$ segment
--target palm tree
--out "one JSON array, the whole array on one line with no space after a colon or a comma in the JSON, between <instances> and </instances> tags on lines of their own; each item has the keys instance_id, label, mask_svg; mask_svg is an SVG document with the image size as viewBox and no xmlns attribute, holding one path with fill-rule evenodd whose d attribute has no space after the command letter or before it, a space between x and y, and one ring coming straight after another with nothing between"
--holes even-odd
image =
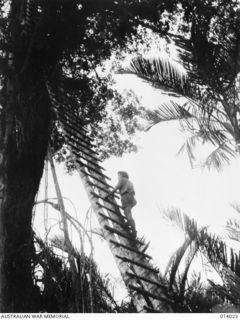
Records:
<instances>
[{"instance_id":1,"label":"palm tree","mask_svg":"<svg viewBox=\"0 0 240 320\"><path fill-rule=\"evenodd\" d=\"M185 143L181 148L179 152L186 150L191 163L195 160L192 150L198 141L204 142L209 141L215 146L214 151L207 158L205 164L208 167L214 166L219 170L223 164L229 163L230 156L236 156L236 151L234 143L238 144L229 115L224 108L227 108L219 94L214 95L211 91L201 90L201 86L198 87L193 85L193 81L189 74L182 69L180 64L173 61L169 58L164 57L148 58L138 57L132 60L130 68L126 72L132 73L152 83L156 87L166 92L170 97L174 96L174 100L162 103L160 102L158 108L154 111L147 111L146 115L151 124L150 127L164 121L180 120L181 126L191 132L191 137L187 138ZM176 100L176 98L182 98L182 100Z\"/></svg>"},{"instance_id":2,"label":"palm tree","mask_svg":"<svg viewBox=\"0 0 240 320\"><path fill-rule=\"evenodd\" d=\"M230 247L220 238L209 233L206 227L199 228L196 222L178 209L172 209L165 212L166 217L185 234L185 241L176 251L172 256L167 266L164 278L166 279L169 285L169 289L173 294L175 300L178 305L179 310L186 312L212 312L212 310L220 312L224 310L235 312L238 310L240 302L239 298L240 278L240 261L239 254ZM192 261L197 258L197 254L205 260L208 267L207 272L210 266L211 273L215 273L220 277L221 281L217 283L208 278L209 285L201 287L200 278L194 277L194 281L189 284L189 272ZM236 222L228 221L227 226L230 235L232 239L238 240L239 229L235 230L240 226ZM180 265L182 270L180 275Z\"/></svg>"},{"instance_id":3,"label":"palm tree","mask_svg":"<svg viewBox=\"0 0 240 320\"><path fill-rule=\"evenodd\" d=\"M169 95L170 101L163 103L159 102L155 112L148 112L149 119L153 125L162 121L181 120L181 124L192 133L181 150L186 149L191 161L195 160L192 150L197 141L210 141L215 147L204 163L208 167L214 166L219 170L223 164L228 163L231 157L235 155L239 148L240 138L239 120L240 116L239 97L239 74L240 70L239 49L240 37L238 25L239 19L238 8L236 4L220 1L216 9L212 0L207 4L202 1L193 1L183 10L185 19L185 31L178 34L168 34L168 41L172 42L177 50L174 60L170 55L150 57L139 56L132 59L130 66L121 72L134 74L142 78ZM193 12L187 11L192 6ZM204 13L206 19L201 19Z\"/></svg>"}]
</instances>

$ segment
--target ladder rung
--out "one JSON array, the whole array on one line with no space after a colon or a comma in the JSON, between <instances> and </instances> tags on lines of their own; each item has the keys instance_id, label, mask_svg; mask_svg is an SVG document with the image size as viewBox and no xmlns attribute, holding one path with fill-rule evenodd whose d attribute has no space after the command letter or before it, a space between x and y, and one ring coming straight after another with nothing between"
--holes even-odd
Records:
<instances>
[{"instance_id":1,"label":"ladder rung","mask_svg":"<svg viewBox=\"0 0 240 320\"><path fill-rule=\"evenodd\" d=\"M105 172L106 170L106 169L93 161L86 158L80 154L75 151L73 152L75 155L76 156L83 159L88 162L92 164L100 169L104 170Z\"/></svg>"},{"instance_id":2,"label":"ladder rung","mask_svg":"<svg viewBox=\"0 0 240 320\"><path fill-rule=\"evenodd\" d=\"M65 119L70 119L70 120L75 122L77 125L77 123L81 125L81 130L86 132L81 134L85 136L85 137L89 137L84 133L88 133L88 130L84 128L78 115L77 114L73 114L68 111L64 110L65 111L59 110L58 111L60 115L60 112L62 117L63 115L67 118Z\"/></svg>"},{"instance_id":3,"label":"ladder rung","mask_svg":"<svg viewBox=\"0 0 240 320\"><path fill-rule=\"evenodd\" d=\"M77 120L78 119L73 120L72 118L67 117L67 115L61 111L56 110L56 111L58 114L61 122L62 120L60 119L63 119L69 123L64 122L64 125L66 125L71 128L75 127L74 128L74 130L75 130L84 137L89 140L93 141L93 138L92 138L88 136L80 130L86 131L85 130L82 126ZM68 124L71 123L72 127Z\"/></svg>"},{"instance_id":4,"label":"ladder rung","mask_svg":"<svg viewBox=\"0 0 240 320\"><path fill-rule=\"evenodd\" d=\"M76 144L77 146L78 144L82 145L80 146L85 148L91 152L98 154L97 151L94 150L95 147L96 149L96 146L94 146L89 142L85 141L78 136L74 136L74 135L69 133L69 131L67 131L64 127L65 131L65 134L69 139L73 140Z\"/></svg>"},{"instance_id":5,"label":"ladder rung","mask_svg":"<svg viewBox=\"0 0 240 320\"><path fill-rule=\"evenodd\" d=\"M148 255L146 254L141 252L141 251L136 250L123 244L117 242L113 240L110 240L110 242L111 242L117 246L123 247L124 248L130 251L135 252L135 253L140 255L146 258L151 259L153 259Z\"/></svg>"},{"instance_id":6,"label":"ladder rung","mask_svg":"<svg viewBox=\"0 0 240 320\"><path fill-rule=\"evenodd\" d=\"M119 213L114 210L103 205L98 202L97 201L97 205L113 213L126 219L120 212L119 210Z\"/></svg>"},{"instance_id":7,"label":"ladder rung","mask_svg":"<svg viewBox=\"0 0 240 320\"><path fill-rule=\"evenodd\" d=\"M135 242L136 243L143 245L144 243L135 238L125 234L126 233L122 233L121 231L115 229L108 226L104 226L105 229L113 233L115 233L119 235L120 235L120 236Z\"/></svg>"},{"instance_id":8,"label":"ladder rung","mask_svg":"<svg viewBox=\"0 0 240 320\"><path fill-rule=\"evenodd\" d=\"M110 191L106 191L106 189L101 187L98 185L91 182L87 182L94 187L95 187L101 190L106 192L106 193ZM118 196L115 194L114 193L115 198L120 199L119 196Z\"/></svg>"},{"instance_id":9,"label":"ladder rung","mask_svg":"<svg viewBox=\"0 0 240 320\"><path fill-rule=\"evenodd\" d=\"M54 99L56 103L55 106L55 108L59 110L56 111L61 112L64 114L67 114L69 116L74 117L72 118L77 117L80 121L78 114L71 111L68 106L69 105L68 101L66 101L65 97L61 98L61 99L57 96L55 94L55 97L53 97L53 101ZM86 131L86 129L83 130Z\"/></svg>"},{"instance_id":10,"label":"ladder rung","mask_svg":"<svg viewBox=\"0 0 240 320\"><path fill-rule=\"evenodd\" d=\"M136 286L130 284L129 287L131 289L144 295L144 294L147 295L152 298L160 301L166 302L172 304L176 303L175 302L175 301L170 299L158 296L147 291L143 289Z\"/></svg>"},{"instance_id":11,"label":"ladder rung","mask_svg":"<svg viewBox=\"0 0 240 320\"><path fill-rule=\"evenodd\" d=\"M90 139L85 136L80 132L73 127L71 126L67 123L64 123L62 120L62 124L63 126L65 131L70 134L73 135L77 135L78 139L79 139L85 143L90 145L94 147L96 146L94 145L93 145Z\"/></svg>"},{"instance_id":12,"label":"ladder rung","mask_svg":"<svg viewBox=\"0 0 240 320\"><path fill-rule=\"evenodd\" d=\"M99 195L92 191L91 193L95 196L111 204L116 207L121 208L119 209L124 209L122 207L112 201L111 201L107 198L105 198Z\"/></svg>"},{"instance_id":13,"label":"ladder rung","mask_svg":"<svg viewBox=\"0 0 240 320\"><path fill-rule=\"evenodd\" d=\"M65 125L65 124L70 125L74 127L75 127L75 131L76 129L81 130L81 126L79 122L76 120L74 120L70 118L65 114L63 114L59 111L57 111L59 120Z\"/></svg>"},{"instance_id":14,"label":"ladder rung","mask_svg":"<svg viewBox=\"0 0 240 320\"><path fill-rule=\"evenodd\" d=\"M124 228L128 227L124 224L110 217L105 215L100 212L98 214L102 216L102 217L111 221L119 225ZM112 241L111 239L110 241Z\"/></svg>"},{"instance_id":15,"label":"ladder rung","mask_svg":"<svg viewBox=\"0 0 240 320\"><path fill-rule=\"evenodd\" d=\"M167 290L166 286L163 285L157 282L145 277L141 276L138 275L130 272L126 272L126 273L129 277L136 278L137 278L146 282L150 283L159 287L163 289L166 289ZM114 240L109 240L112 241Z\"/></svg>"},{"instance_id":16,"label":"ladder rung","mask_svg":"<svg viewBox=\"0 0 240 320\"><path fill-rule=\"evenodd\" d=\"M69 112L69 110L63 110L65 111L64 114L65 115L70 119L74 121L76 121L76 122L81 124L81 130L85 132L84 134L83 132L82 135L84 135L86 137L88 137L85 133L89 133L88 132L88 130L84 128L83 123L82 125L81 120L79 116L79 115Z\"/></svg>"},{"instance_id":17,"label":"ladder rung","mask_svg":"<svg viewBox=\"0 0 240 320\"><path fill-rule=\"evenodd\" d=\"M68 126L71 130L73 130L77 131L77 133L81 134L84 138L90 140L90 141L94 141L94 139L88 136L81 132L81 130L84 128L80 127L80 126L78 122L74 121L66 116L67 115L62 114L58 111L55 111L58 113L59 121L61 121L63 123L64 127Z\"/></svg>"},{"instance_id":18,"label":"ladder rung","mask_svg":"<svg viewBox=\"0 0 240 320\"><path fill-rule=\"evenodd\" d=\"M90 148L82 144L82 142L73 138L68 134L66 134L66 136L69 140L73 141L78 147L78 145L82 147L81 148L84 148L88 150L94 154L98 155L98 153ZM78 149L82 150L80 148Z\"/></svg>"},{"instance_id":19,"label":"ladder rung","mask_svg":"<svg viewBox=\"0 0 240 320\"><path fill-rule=\"evenodd\" d=\"M85 131L87 129L82 128L83 124L82 126L80 118L76 115L73 116L75 117L68 115L70 114L66 111L66 107L64 111L63 103L61 102L62 103L56 102L58 103L54 105L55 112L56 111L59 115L61 117L65 117L66 120L71 120L69 121L74 122L78 125L81 125L81 130ZM54 100L56 101L55 98Z\"/></svg>"},{"instance_id":20,"label":"ladder rung","mask_svg":"<svg viewBox=\"0 0 240 320\"><path fill-rule=\"evenodd\" d=\"M140 267L148 270L154 273L158 274L159 272L159 271L151 267L147 266L146 265L141 263L137 261L135 261L125 257L123 257L116 255L116 257L122 260L122 261L134 264Z\"/></svg>"},{"instance_id":21,"label":"ladder rung","mask_svg":"<svg viewBox=\"0 0 240 320\"><path fill-rule=\"evenodd\" d=\"M99 158L92 156L94 155L91 155L85 151L81 149L80 149L70 142L67 143L69 144L71 148L75 149L77 152L80 152L88 156L89 157L90 157L95 160L99 162L103 162L102 161L98 159Z\"/></svg>"},{"instance_id":22,"label":"ladder rung","mask_svg":"<svg viewBox=\"0 0 240 320\"><path fill-rule=\"evenodd\" d=\"M95 180L108 187L112 189L113 189L113 187L104 181L94 176L89 173L85 173L86 175Z\"/></svg>"},{"instance_id":23,"label":"ladder rung","mask_svg":"<svg viewBox=\"0 0 240 320\"><path fill-rule=\"evenodd\" d=\"M91 148L96 148L96 146L89 141L86 141L86 139L84 140L78 136L77 135L76 139L80 140L80 141L88 146L93 147ZM73 131L68 129L66 125L64 123L64 128L68 135L73 136L74 136ZM76 133L78 134L83 136L82 134Z\"/></svg>"},{"instance_id":24,"label":"ladder rung","mask_svg":"<svg viewBox=\"0 0 240 320\"><path fill-rule=\"evenodd\" d=\"M88 165L77 159L76 158L76 162L80 164L82 167L86 167L87 168L90 170L94 171L95 172L100 176L104 177L106 179L111 180L110 178L99 171L99 170L92 167Z\"/></svg>"},{"instance_id":25,"label":"ladder rung","mask_svg":"<svg viewBox=\"0 0 240 320\"><path fill-rule=\"evenodd\" d=\"M78 114L72 112L68 107L68 103L67 101L65 102L61 100L57 97L54 98L57 103L60 106L56 106L57 111L60 113L60 112L65 115L66 115L70 118L71 118L75 120L75 118L76 118L81 121ZM82 130L86 132L86 133L88 132L87 129L86 129L82 127ZM65 104L65 108L64 106Z\"/></svg>"},{"instance_id":26,"label":"ladder rung","mask_svg":"<svg viewBox=\"0 0 240 320\"><path fill-rule=\"evenodd\" d=\"M79 115L78 114L73 112L67 107L68 103L65 99L65 103L63 101L63 106L65 104L66 106L64 110L66 114L67 114L73 117L74 118L75 117L79 118Z\"/></svg>"},{"instance_id":27,"label":"ladder rung","mask_svg":"<svg viewBox=\"0 0 240 320\"><path fill-rule=\"evenodd\" d=\"M68 134L65 134L65 135L69 140L73 141L74 144L73 144L78 151L81 152L82 152L82 148L85 148L86 149L97 156L98 156L98 153L90 148L86 146L83 144L82 143L80 140L76 140L72 138L73 137ZM97 160L99 159L97 158L96 158ZM71 141L70 143L72 143Z\"/></svg>"}]
</instances>

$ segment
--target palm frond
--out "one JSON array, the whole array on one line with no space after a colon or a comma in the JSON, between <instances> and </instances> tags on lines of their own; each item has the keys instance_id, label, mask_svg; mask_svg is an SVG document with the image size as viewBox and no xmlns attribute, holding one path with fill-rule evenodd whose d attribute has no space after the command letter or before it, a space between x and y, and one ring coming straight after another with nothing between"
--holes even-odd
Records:
<instances>
[{"instance_id":1,"label":"palm frond","mask_svg":"<svg viewBox=\"0 0 240 320\"><path fill-rule=\"evenodd\" d=\"M222 71L217 73L217 77L225 78L227 83L233 79L236 75L237 71L236 65L236 61L237 41L233 40L233 35L228 36L227 32L222 40L217 42L219 43L214 43L210 40L205 39L204 44L206 46L203 56L202 54L202 50L197 50L197 46L203 47L203 43L199 43L200 36L198 40L199 34L193 33L191 39L184 36L172 34L170 36L171 40L175 45L180 59L183 63L186 70L192 75L196 77L200 74L202 76L198 77L203 79L202 73L204 75L205 80L214 77L213 71L215 70ZM209 69L209 65L207 62L205 65L204 57L207 61L209 59L212 63L211 69ZM198 30L198 32L202 32L202 30ZM202 60L204 63L200 63Z\"/></svg>"},{"instance_id":2,"label":"palm frond","mask_svg":"<svg viewBox=\"0 0 240 320\"><path fill-rule=\"evenodd\" d=\"M121 312L121 308L115 300L113 295L109 276L101 274L97 265L93 258L88 256L83 252L75 251L75 260L77 267L77 277L75 278L76 282L79 282L79 289L76 300L75 292L71 270L66 262L65 257L56 254L55 247L61 250L65 250L64 239L60 236L53 239L53 243L47 244L39 238L35 237L35 240L38 245L38 251L34 261L35 267L39 268L39 264L43 270L42 279L38 279L36 280L43 283L43 290L42 295L47 302L46 309L47 312L67 312L71 310L75 312L73 308L73 303L78 303L80 312ZM50 306L54 306L49 310Z\"/></svg>"},{"instance_id":3,"label":"palm frond","mask_svg":"<svg viewBox=\"0 0 240 320\"><path fill-rule=\"evenodd\" d=\"M214 168L220 171L224 168L225 165L229 164L232 158L236 157L237 153L232 147L228 131L222 126L222 124L213 120L210 120L200 116L194 115L192 118L186 119L186 121L180 123L183 129L192 132L192 136L186 138L186 141L181 147L177 154L178 155L186 150L191 166L194 167L195 158L194 153L194 148L196 147L196 143L199 142L205 143L206 141L211 143L213 146L217 146L209 155L205 160L200 166L210 169Z\"/></svg>"},{"instance_id":4,"label":"palm frond","mask_svg":"<svg viewBox=\"0 0 240 320\"><path fill-rule=\"evenodd\" d=\"M209 169L214 168L220 171L222 170L224 166L229 164L231 160L231 158L236 156L236 152L229 146L225 143L216 148L213 152L211 152L202 165L204 167L205 167Z\"/></svg>"},{"instance_id":5,"label":"palm frond","mask_svg":"<svg viewBox=\"0 0 240 320\"><path fill-rule=\"evenodd\" d=\"M224 242L217 237L217 236L209 234L206 230L207 229L202 229L198 236L198 241L200 250L204 255L212 266L218 272L221 277L223 277L222 271L223 267L230 267L230 258L228 249L225 242Z\"/></svg>"},{"instance_id":6,"label":"palm frond","mask_svg":"<svg viewBox=\"0 0 240 320\"><path fill-rule=\"evenodd\" d=\"M184 295L187 279L187 278L189 271L191 265L199 249L199 247L198 243L194 241L190 247L190 250L185 263L185 267L183 272L181 276L180 290L179 295L181 297L185 296Z\"/></svg>"},{"instance_id":7,"label":"palm frond","mask_svg":"<svg viewBox=\"0 0 240 320\"><path fill-rule=\"evenodd\" d=\"M205 256L212 267L217 271L223 282L223 285L216 284L210 280L209 281L217 294L224 299L225 298L236 305L240 305L239 290L240 292L240 255L235 253L232 249L228 248L224 242L216 236L209 234L206 227L198 228L195 222L188 217L179 210L177 209L172 209L165 212L165 216L176 226L183 230L187 235L185 242L175 253L170 260L167 267L170 270L164 274L170 279L171 290L176 287L178 296L181 300L184 296L189 270L192 262L195 256L198 251ZM183 261L183 257L186 257L185 261L185 268L178 280L176 278L177 273L179 270L179 264Z\"/></svg>"},{"instance_id":8,"label":"palm frond","mask_svg":"<svg viewBox=\"0 0 240 320\"><path fill-rule=\"evenodd\" d=\"M169 220L172 224L176 226L185 233L186 236L193 240L195 240L197 237L199 230L197 224L195 220L190 218L190 217L176 208L172 208L164 211L164 217Z\"/></svg>"},{"instance_id":9,"label":"palm frond","mask_svg":"<svg viewBox=\"0 0 240 320\"><path fill-rule=\"evenodd\" d=\"M179 247L171 257L167 265L165 270L164 277L166 280L167 276L168 275L169 275L168 279L169 283L169 289L171 289L174 282L176 278L176 274L179 268L179 266L188 248L192 241L193 240L187 239L186 239L184 243Z\"/></svg>"},{"instance_id":10,"label":"palm frond","mask_svg":"<svg viewBox=\"0 0 240 320\"><path fill-rule=\"evenodd\" d=\"M228 232L228 237L232 240L234 240L240 242L240 225L239 220L235 219L229 219L226 224L226 229Z\"/></svg>"},{"instance_id":11,"label":"palm frond","mask_svg":"<svg viewBox=\"0 0 240 320\"><path fill-rule=\"evenodd\" d=\"M185 233L187 239L197 242L200 250L216 270L220 270L223 266L231 268L235 272L238 268L238 263L240 268L239 258L231 252L230 256L229 251L225 243L216 236L208 233L207 227L198 227L194 219L190 219L187 215L183 213L178 209L172 208L164 211L164 217L169 220L173 225L177 227Z\"/></svg>"},{"instance_id":12,"label":"palm frond","mask_svg":"<svg viewBox=\"0 0 240 320\"><path fill-rule=\"evenodd\" d=\"M164 121L179 120L182 128L190 131L194 137L198 136L203 142L209 141L214 145L218 146L207 158L202 167L214 168L219 171L230 162L231 158L235 156L236 152L230 147L231 137L234 138L234 130L229 120L228 112L225 109L225 103L218 93L213 90L208 82L206 84L199 82L198 76L194 77L191 73L188 74L181 64L172 60L168 57L159 56L154 58L137 57L133 59L130 66L127 71L145 79L155 86L162 87L168 94L168 90L176 92L179 97L184 97L186 101L183 105L174 101L164 102L157 110L148 112L147 116L150 121L150 127ZM186 151L192 167L194 166L195 158L193 151L193 139L189 138L181 149Z\"/></svg>"},{"instance_id":13,"label":"palm frond","mask_svg":"<svg viewBox=\"0 0 240 320\"><path fill-rule=\"evenodd\" d=\"M173 223L174 226L176 226L185 233L186 237L192 241L196 241L198 243L200 251L201 251L215 269L219 271L223 266L228 267L233 269L233 272L237 268L238 262L238 257L232 255L230 256L225 243L216 236L212 235L207 232L207 227L198 227L194 219L190 219L187 215L183 213L178 209L172 208L174 209L169 209L164 212L164 216ZM230 263L231 260L235 262ZM181 252L179 248L179 253Z\"/></svg>"},{"instance_id":14,"label":"palm frond","mask_svg":"<svg viewBox=\"0 0 240 320\"><path fill-rule=\"evenodd\" d=\"M223 297L226 298L236 306L240 306L240 299L239 295L240 289L240 277L235 274L230 268L225 267L224 269L223 267L224 280L223 278L224 284L222 285L216 285L213 281L209 280L208 279L209 282L218 294Z\"/></svg>"},{"instance_id":15,"label":"palm frond","mask_svg":"<svg viewBox=\"0 0 240 320\"><path fill-rule=\"evenodd\" d=\"M209 278L208 281L214 290L217 295L219 295L224 301L227 298L229 301L234 302L233 298L232 298L230 293L229 295L229 292L225 286L218 284L217 284L211 280ZM215 309L218 310L218 308Z\"/></svg>"},{"instance_id":16,"label":"palm frond","mask_svg":"<svg viewBox=\"0 0 240 320\"><path fill-rule=\"evenodd\" d=\"M193 64L194 64L194 56L192 50L192 44L190 39L179 35L169 33L169 40L174 42L172 43L174 43L179 57L182 63L184 63L184 68L189 72L191 72Z\"/></svg>"},{"instance_id":17,"label":"palm frond","mask_svg":"<svg viewBox=\"0 0 240 320\"><path fill-rule=\"evenodd\" d=\"M208 141L218 146L209 156L204 163L203 167L211 168L215 166L216 170L221 170L224 164L228 164L233 156L235 158L236 152L230 147L229 140L229 134L231 135L233 131L231 125L226 122L225 116L223 113L220 118L216 118L216 112L209 116L207 111L200 104L187 100L184 104L180 104L174 101L169 101L164 103L154 111L147 111L146 116L150 123L148 130L157 124L165 121L180 120L180 124L183 130L191 131L192 136L187 138L186 141L180 149L178 153L179 154L184 151L186 151L192 167L194 167L195 156L194 155L193 150L196 145L197 140L204 142Z\"/></svg>"},{"instance_id":18,"label":"palm frond","mask_svg":"<svg viewBox=\"0 0 240 320\"><path fill-rule=\"evenodd\" d=\"M224 268L225 278L226 281L228 286L229 286L229 291L231 292L231 296L234 298L235 302L235 304L240 304L240 299L239 295L240 289L240 277L229 268Z\"/></svg>"},{"instance_id":19,"label":"palm frond","mask_svg":"<svg viewBox=\"0 0 240 320\"><path fill-rule=\"evenodd\" d=\"M226 132L222 129L220 125L216 123L211 122L213 123L207 122L209 123L203 123L200 118L201 123L200 121L200 126L198 131L197 129L198 135L204 144L207 141L211 143L213 144L211 145L224 145L227 141L228 143L228 138Z\"/></svg>"},{"instance_id":20,"label":"palm frond","mask_svg":"<svg viewBox=\"0 0 240 320\"><path fill-rule=\"evenodd\" d=\"M200 136L198 135L200 134L195 134L197 135L193 135L190 137L186 138L186 140L184 144L181 147L177 153L177 155L179 155L185 151L186 151L188 158L192 168L194 167L194 162L196 159L194 155L193 150L196 145L196 142L199 141Z\"/></svg>"},{"instance_id":21,"label":"palm frond","mask_svg":"<svg viewBox=\"0 0 240 320\"><path fill-rule=\"evenodd\" d=\"M147 120L151 121L150 122L150 127L147 129L149 129L153 126L161 122L163 122L175 120L187 119L194 116L188 111L188 110L181 105L173 101L167 101L169 102L162 103L160 107L153 111L146 111Z\"/></svg>"},{"instance_id":22,"label":"palm frond","mask_svg":"<svg viewBox=\"0 0 240 320\"><path fill-rule=\"evenodd\" d=\"M231 205L233 209L237 211L237 213L239 213L240 215L240 204L239 203L235 203Z\"/></svg>"},{"instance_id":23,"label":"palm frond","mask_svg":"<svg viewBox=\"0 0 240 320\"><path fill-rule=\"evenodd\" d=\"M129 67L119 72L124 73L130 73L134 74L143 79L150 82L157 87L162 89L170 93L173 92L177 95L184 95L188 85L187 74L183 67L180 64L165 55L163 56L159 56L151 58L143 57L139 56L132 59Z\"/></svg>"}]
</instances>

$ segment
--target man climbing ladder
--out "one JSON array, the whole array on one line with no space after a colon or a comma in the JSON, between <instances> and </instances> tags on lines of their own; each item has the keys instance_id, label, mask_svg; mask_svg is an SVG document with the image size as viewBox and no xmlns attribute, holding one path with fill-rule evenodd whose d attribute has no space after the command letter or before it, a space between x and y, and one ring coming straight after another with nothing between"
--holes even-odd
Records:
<instances>
[{"instance_id":1,"label":"man climbing ladder","mask_svg":"<svg viewBox=\"0 0 240 320\"><path fill-rule=\"evenodd\" d=\"M125 215L132 230L133 236L136 237L137 231L136 233L135 223L134 219L133 219L131 210L137 203L135 197L135 192L134 187L132 183L129 179L129 176L127 172L123 171L119 171L118 174L118 182L116 186L105 198L107 198L112 195L115 191L119 190L119 191L121 198L122 205L124 212Z\"/></svg>"}]
</instances>

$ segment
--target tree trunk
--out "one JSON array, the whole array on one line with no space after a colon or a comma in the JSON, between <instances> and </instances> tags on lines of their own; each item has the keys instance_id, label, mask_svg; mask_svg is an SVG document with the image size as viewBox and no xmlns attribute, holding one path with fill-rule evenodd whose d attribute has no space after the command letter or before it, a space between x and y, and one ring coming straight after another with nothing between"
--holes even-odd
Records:
<instances>
[{"instance_id":1,"label":"tree trunk","mask_svg":"<svg viewBox=\"0 0 240 320\"><path fill-rule=\"evenodd\" d=\"M32 312L37 311L36 299L38 298L38 287L34 286L31 267L31 260L34 251L32 229L31 225L32 219L32 210L42 174L49 136L50 114L50 105L46 88L43 82L38 79L36 74L36 78L20 79L16 80L10 79L4 88L4 103L1 115L0 142L0 156L3 160L0 164L0 184L2 184L2 190L0 202L0 281L0 312Z\"/></svg>"}]
</instances>

